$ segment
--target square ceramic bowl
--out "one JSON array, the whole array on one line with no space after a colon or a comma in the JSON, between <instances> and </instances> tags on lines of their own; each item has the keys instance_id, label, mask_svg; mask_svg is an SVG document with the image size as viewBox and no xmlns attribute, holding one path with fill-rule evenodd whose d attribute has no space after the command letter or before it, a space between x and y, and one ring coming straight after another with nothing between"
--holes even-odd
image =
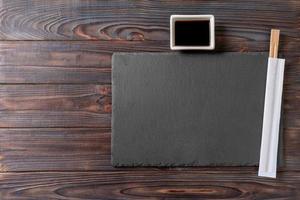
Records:
<instances>
[{"instance_id":1,"label":"square ceramic bowl","mask_svg":"<svg viewBox=\"0 0 300 200\"><path fill-rule=\"evenodd\" d=\"M213 50L215 47L215 21L213 15L171 15L170 20L170 48L173 50Z\"/></svg>"}]
</instances>

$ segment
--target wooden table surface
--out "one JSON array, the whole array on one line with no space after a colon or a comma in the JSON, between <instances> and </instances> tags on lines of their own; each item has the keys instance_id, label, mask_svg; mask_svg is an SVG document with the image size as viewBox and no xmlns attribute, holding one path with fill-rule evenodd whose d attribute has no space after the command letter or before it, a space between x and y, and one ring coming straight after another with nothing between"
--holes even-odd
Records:
<instances>
[{"instance_id":1,"label":"wooden table surface","mask_svg":"<svg viewBox=\"0 0 300 200\"><path fill-rule=\"evenodd\" d=\"M134 1L64 0L0 0L0 154L0 199L185 199L189 198L202 199L300 199L300 0L200 0ZM255 52L268 51L270 28L277 28L281 30L280 52L282 57L286 58L286 67L284 85L284 154L285 166L279 169L277 180L257 177L257 167L154 168L133 168L114 169L110 164L111 76L111 57L113 52L169 51L169 18L171 14L214 14L216 19L216 51Z\"/></svg>"}]
</instances>

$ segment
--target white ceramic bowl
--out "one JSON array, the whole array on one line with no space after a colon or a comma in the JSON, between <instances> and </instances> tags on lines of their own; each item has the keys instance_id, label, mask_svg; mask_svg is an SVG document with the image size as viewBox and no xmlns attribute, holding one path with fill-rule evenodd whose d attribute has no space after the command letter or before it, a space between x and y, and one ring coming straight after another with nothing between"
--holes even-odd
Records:
<instances>
[{"instance_id":1,"label":"white ceramic bowl","mask_svg":"<svg viewBox=\"0 0 300 200\"><path fill-rule=\"evenodd\" d=\"M212 15L171 15L170 20L170 48L173 50L213 50L215 47L215 23L214 16ZM175 45L175 22L177 21L209 21L209 32L210 30L209 37L209 45L207 46L183 46Z\"/></svg>"}]
</instances>

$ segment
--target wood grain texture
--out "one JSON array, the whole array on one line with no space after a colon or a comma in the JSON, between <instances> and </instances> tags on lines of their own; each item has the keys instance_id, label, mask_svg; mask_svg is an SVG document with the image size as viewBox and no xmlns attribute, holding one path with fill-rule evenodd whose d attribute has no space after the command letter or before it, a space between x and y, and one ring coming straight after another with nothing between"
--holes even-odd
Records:
<instances>
[{"instance_id":1,"label":"wood grain texture","mask_svg":"<svg viewBox=\"0 0 300 200\"><path fill-rule=\"evenodd\" d=\"M298 199L300 194L299 173L289 172L279 173L277 180L261 178L257 177L256 173L247 171L203 171L172 170L166 169L164 170L133 171L103 172L92 172L88 173L80 172L65 172L61 173L57 172L33 173L5 173L0 174L2 182L0 186L0 195L5 199L102 199L151 199L155 200L162 199L242 199Z\"/></svg>"},{"instance_id":2,"label":"wood grain texture","mask_svg":"<svg viewBox=\"0 0 300 200\"><path fill-rule=\"evenodd\" d=\"M21 83L25 83L29 84L34 83L39 83L46 84L44 83L55 84L63 83L84 84L92 83L99 84L111 84L111 69L101 68L92 68L66 67L44 66L0 66L0 83L11 84L17 83L17 84Z\"/></svg>"},{"instance_id":3,"label":"wood grain texture","mask_svg":"<svg viewBox=\"0 0 300 200\"><path fill-rule=\"evenodd\" d=\"M14 41L0 41L0 66L7 66L48 66L79 68L111 68L111 56L113 52L134 51L169 51L168 42L146 41L147 42L136 41L134 42L120 41L56 41Z\"/></svg>"},{"instance_id":4,"label":"wood grain texture","mask_svg":"<svg viewBox=\"0 0 300 200\"><path fill-rule=\"evenodd\" d=\"M300 16L300 1L296 0L251 0L247 1L199 0L134 1L62 0L43 1L37 0L0 0L0 199L164 199L300 199ZM284 155L285 165L281 169L276 180L257 177L257 168L222 167L158 169L154 168L112 168L110 164L111 77L111 57L114 52L169 52L169 18L170 14L214 14L216 18L216 51L253 52L269 51L269 36L271 27L281 29L279 56L286 59L286 65L284 85Z\"/></svg>"},{"instance_id":5,"label":"wood grain texture","mask_svg":"<svg viewBox=\"0 0 300 200\"><path fill-rule=\"evenodd\" d=\"M48 171L52 170L56 171L89 170L112 170L110 162L110 128L85 128L61 129L63 128L41 129L37 128L35 129L0 129L0 141L1 147L0 172L13 171Z\"/></svg>"},{"instance_id":6,"label":"wood grain texture","mask_svg":"<svg viewBox=\"0 0 300 200\"><path fill-rule=\"evenodd\" d=\"M75 84L61 85L54 85L4 85L0 87L0 111L32 111L36 110L45 111L82 111L94 113L111 113L111 85L73 85Z\"/></svg>"},{"instance_id":7,"label":"wood grain texture","mask_svg":"<svg viewBox=\"0 0 300 200\"><path fill-rule=\"evenodd\" d=\"M29 111L0 111L0 128L11 128L15 127L22 128L39 127L43 128L48 127L111 127L111 114L105 113L95 113L83 111L51 111L31 110Z\"/></svg>"},{"instance_id":8,"label":"wood grain texture","mask_svg":"<svg viewBox=\"0 0 300 200\"><path fill-rule=\"evenodd\" d=\"M103 85L5 85L0 88L0 127L72 127L110 127L111 123L111 87Z\"/></svg>"},{"instance_id":9,"label":"wood grain texture","mask_svg":"<svg viewBox=\"0 0 300 200\"><path fill-rule=\"evenodd\" d=\"M260 42L269 40L269 32L270 28L275 26L283 31L285 36L297 38L299 34L296 29L297 28L299 4L295 1L285 1L285 3L279 0L266 1L252 0L248 2L240 1L232 1L228 2L220 0L208 1L203 0L197 1L189 1L179 2L175 0L159 1L120 1L114 0L110 1L84 0L63 0L45 1L33 0L29 1L9 0L1 0L1 15L0 38L4 40L109 40L143 41L147 40L164 41L169 40L169 16L174 13L179 14L214 14L216 18L216 35L230 39L234 38L242 42L249 40L259 41Z\"/></svg>"}]
</instances>

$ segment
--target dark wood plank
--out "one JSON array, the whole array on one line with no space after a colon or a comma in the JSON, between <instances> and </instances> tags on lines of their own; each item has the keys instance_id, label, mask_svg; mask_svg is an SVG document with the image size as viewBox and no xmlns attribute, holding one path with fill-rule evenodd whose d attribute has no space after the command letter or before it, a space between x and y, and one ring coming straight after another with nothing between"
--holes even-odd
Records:
<instances>
[{"instance_id":1,"label":"dark wood plank","mask_svg":"<svg viewBox=\"0 0 300 200\"><path fill-rule=\"evenodd\" d=\"M256 172L250 171L219 171L201 170L203 171L169 170L164 170L133 171L111 172L92 172L86 173L82 172L70 173L49 172L39 173L1 173L0 195L4 199L86 199L179 199L278 199L300 199L300 172L283 172L278 174L278 179L267 179L257 177Z\"/></svg>"},{"instance_id":2,"label":"dark wood plank","mask_svg":"<svg viewBox=\"0 0 300 200\"><path fill-rule=\"evenodd\" d=\"M0 66L0 83L10 84L19 83L46 83L57 84L62 83L85 84L90 83L111 84L111 68L87 68L71 67L35 66Z\"/></svg>"},{"instance_id":3,"label":"dark wood plank","mask_svg":"<svg viewBox=\"0 0 300 200\"><path fill-rule=\"evenodd\" d=\"M0 41L0 65L5 66L11 65L16 66L52 66L75 67L80 67L107 68L111 67L111 56L113 52L170 52L169 41L134 41L130 42L126 41L51 41ZM269 30L264 41L252 41L252 40L241 42L240 40L232 41L228 37L217 39L216 44L216 51L231 51L246 52L269 51ZM284 58L293 58L297 56L299 57L299 50L300 38L287 38L283 36L280 39L280 52Z\"/></svg>"},{"instance_id":4,"label":"dark wood plank","mask_svg":"<svg viewBox=\"0 0 300 200\"><path fill-rule=\"evenodd\" d=\"M132 51L169 51L169 46L168 42L151 41L141 42L140 41L132 42L114 41L116 42L104 41L50 41L0 41L0 66L36 66L40 67L44 66L48 66L79 68L111 68L111 56L113 52ZM267 46L262 45L261 48L267 48Z\"/></svg>"},{"instance_id":5,"label":"dark wood plank","mask_svg":"<svg viewBox=\"0 0 300 200\"><path fill-rule=\"evenodd\" d=\"M111 127L111 87L108 85L5 85L0 87L0 128L7 127Z\"/></svg>"},{"instance_id":6,"label":"dark wood plank","mask_svg":"<svg viewBox=\"0 0 300 200\"><path fill-rule=\"evenodd\" d=\"M0 142L1 146L0 157L0 172L45 171L56 171L89 170L95 171L96 170L122 170L122 168L116 169L111 167L110 152L110 128L74 128L70 129L60 128L49 128L11 129L0 129ZM284 141L284 166L280 168L280 172L289 170L296 171L300 171L300 128L290 128L285 130ZM139 170L143 168L133 168L133 170ZM211 168L214 170L221 170L217 168ZM186 168L192 170L198 168ZM251 168L254 172L257 168ZM249 169L244 167L239 169ZM233 168L227 168L232 170Z\"/></svg>"},{"instance_id":7,"label":"dark wood plank","mask_svg":"<svg viewBox=\"0 0 300 200\"><path fill-rule=\"evenodd\" d=\"M34 110L47 111L83 111L95 113L111 113L111 85L4 85L0 87L0 111L30 111Z\"/></svg>"},{"instance_id":8,"label":"dark wood plank","mask_svg":"<svg viewBox=\"0 0 300 200\"><path fill-rule=\"evenodd\" d=\"M31 110L29 111L0 111L0 128L12 128L17 127L21 128L40 127L111 127L111 114L107 113L95 113L83 111L51 111Z\"/></svg>"},{"instance_id":9,"label":"dark wood plank","mask_svg":"<svg viewBox=\"0 0 300 200\"><path fill-rule=\"evenodd\" d=\"M111 170L112 168L110 162L110 129L103 128L67 129L55 128L53 129L0 129L0 144L1 142L0 158L1 172L16 171L47 171L52 170L56 171L87 170Z\"/></svg>"},{"instance_id":10,"label":"dark wood plank","mask_svg":"<svg viewBox=\"0 0 300 200\"><path fill-rule=\"evenodd\" d=\"M271 27L276 27L281 29L285 36L294 38L299 37L296 27L299 27L298 11L300 6L299 1L291 0L282 1L278 0L268 0L262 1L258 0L244 1L229 1L216 0L208 2L204 0L179 2L175 0L159 1L120 1L114 0L110 1L84 0L79 0L75 2L71 0L42 1L36 0L25 1L13 0L8 1L1 0L1 8L0 39L5 40L114 40L125 40L132 41L137 40L141 41L148 40L153 40L160 41L169 39L169 16L174 13L179 14L214 14L216 18L216 31L217 37L225 37L229 40L228 44L239 41L242 45L245 42L250 41L258 43L269 39L268 35Z\"/></svg>"}]
</instances>

